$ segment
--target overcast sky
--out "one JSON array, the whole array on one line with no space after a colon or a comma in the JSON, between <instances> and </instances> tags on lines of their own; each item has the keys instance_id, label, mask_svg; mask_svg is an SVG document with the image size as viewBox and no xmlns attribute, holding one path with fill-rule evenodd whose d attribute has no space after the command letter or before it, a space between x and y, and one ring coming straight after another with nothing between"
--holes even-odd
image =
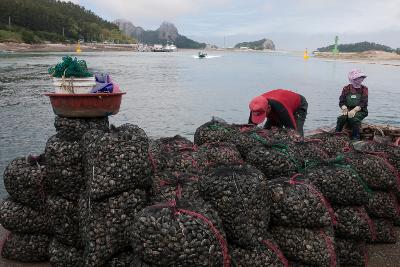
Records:
<instances>
[{"instance_id":1,"label":"overcast sky","mask_svg":"<svg viewBox=\"0 0 400 267\"><path fill-rule=\"evenodd\" d=\"M400 47L400 0L273 0L267 1L253 0L112 0L74 0L73 2L81 5L106 19L111 21L119 18L129 20L136 26L140 26L146 29L156 29L164 21L169 21L176 25L180 33L198 41L221 45L232 46L241 41L252 41L264 38L269 38L273 40L278 50L302 50L306 48L313 49L331 44L337 34L341 43L368 41L384 44L396 48Z\"/></svg>"}]
</instances>

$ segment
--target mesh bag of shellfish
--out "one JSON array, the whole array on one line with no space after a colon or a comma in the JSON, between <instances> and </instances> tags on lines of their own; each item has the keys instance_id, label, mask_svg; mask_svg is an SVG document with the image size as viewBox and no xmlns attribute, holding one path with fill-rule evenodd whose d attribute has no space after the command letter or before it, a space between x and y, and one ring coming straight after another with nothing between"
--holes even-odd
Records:
<instances>
[{"instance_id":1,"label":"mesh bag of shellfish","mask_svg":"<svg viewBox=\"0 0 400 267\"><path fill-rule=\"evenodd\" d=\"M237 134L238 130L233 127L225 122L220 122L215 120L211 120L197 128L194 135L194 143L197 145L201 145L205 143L220 142L230 142L233 135Z\"/></svg>"},{"instance_id":2,"label":"mesh bag of shellfish","mask_svg":"<svg viewBox=\"0 0 400 267\"><path fill-rule=\"evenodd\" d=\"M191 149L194 151L197 147L189 140L179 135L172 136L174 137L169 137L161 138L154 140L149 139L149 155L155 172L162 172L165 167L165 158L171 156L171 154L175 154L180 151L186 149Z\"/></svg>"},{"instance_id":3,"label":"mesh bag of shellfish","mask_svg":"<svg viewBox=\"0 0 400 267\"><path fill-rule=\"evenodd\" d=\"M71 141L75 140L79 141L83 136L86 132L92 129L96 129L104 131L108 131L109 125L108 117L90 118L69 118L56 116L55 119L54 125L57 132L57 136L65 140L71 140Z\"/></svg>"},{"instance_id":4,"label":"mesh bag of shellfish","mask_svg":"<svg viewBox=\"0 0 400 267\"><path fill-rule=\"evenodd\" d=\"M366 182L370 188L377 190L392 190L400 188L400 182L397 171L386 159L379 156L373 155L369 155L365 153L351 153L345 155L346 159L346 162L354 168Z\"/></svg>"},{"instance_id":5,"label":"mesh bag of shellfish","mask_svg":"<svg viewBox=\"0 0 400 267\"><path fill-rule=\"evenodd\" d=\"M126 231L136 213L146 206L146 195L144 191L137 189L132 191L122 192L121 194L111 197L100 202L95 202L90 199L88 195L84 196L80 201L79 206L80 225L81 233L85 249L84 254L84 258L85 266L101 266L107 262L114 254L129 246L129 240Z\"/></svg>"},{"instance_id":6,"label":"mesh bag of shellfish","mask_svg":"<svg viewBox=\"0 0 400 267\"><path fill-rule=\"evenodd\" d=\"M45 212L36 210L18 203L14 201L9 197L0 202L0 224L5 228L11 231L21 233L35 233L50 234L50 227L48 218Z\"/></svg>"},{"instance_id":7,"label":"mesh bag of shellfish","mask_svg":"<svg viewBox=\"0 0 400 267\"><path fill-rule=\"evenodd\" d=\"M47 261L49 257L48 250L50 239L49 235L37 234L21 234L13 233L9 232L4 238L4 240L1 240L2 246L0 246L0 253L2 257L7 259L12 260L23 262L38 262Z\"/></svg>"},{"instance_id":8,"label":"mesh bag of shellfish","mask_svg":"<svg viewBox=\"0 0 400 267\"><path fill-rule=\"evenodd\" d=\"M4 174L4 185L7 191L12 198L22 204L38 210L43 207L46 200L47 189L46 186L46 174L44 162L44 157L39 157L43 160L28 160L28 158L20 157L11 161L10 163L6 168Z\"/></svg>"},{"instance_id":9,"label":"mesh bag of shellfish","mask_svg":"<svg viewBox=\"0 0 400 267\"><path fill-rule=\"evenodd\" d=\"M332 230L327 228L325 229L291 228L279 226L271 227L271 233L273 238L279 246L287 258L293 261L316 266L327 266L332 267L336 266L336 255L334 247L334 239Z\"/></svg>"},{"instance_id":10,"label":"mesh bag of shellfish","mask_svg":"<svg viewBox=\"0 0 400 267\"><path fill-rule=\"evenodd\" d=\"M80 235L79 228L79 208L78 201L71 201L56 195L50 195L47 202L48 208L48 215L53 234L55 238L58 241L71 246L82 247L82 239Z\"/></svg>"},{"instance_id":11,"label":"mesh bag of shellfish","mask_svg":"<svg viewBox=\"0 0 400 267\"><path fill-rule=\"evenodd\" d=\"M294 141L288 143L288 150L291 155L296 158L296 159L302 167L307 167L307 166L322 160L328 160L329 156L320 146L321 141L319 140L306 139L300 142Z\"/></svg>"},{"instance_id":12,"label":"mesh bag of shellfish","mask_svg":"<svg viewBox=\"0 0 400 267\"><path fill-rule=\"evenodd\" d=\"M56 136L51 136L47 142L45 152L47 178L50 191L72 200L79 199L79 196L83 191L85 187L85 182L83 168L81 143L77 141L67 141Z\"/></svg>"},{"instance_id":13,"label":"mesh bag of shellfish","mask_svg":"<svg viewBox=\"0 0 400 267\"><path fill-rule=\"evenodd\" d=\"M365 240L368 238L375 238L376 235L374 226L371 219L366 212L364 206L354 206L342 207L336 206L338 207L334 207L335 213L339 222L334 226L335 236L348 239L359 240Z\"/></svg>"},{"instance_id":14,"label":"mesh bag of shellfish","mask_svg":"<svg viewBox=\"0 0 400 267\"><path fill-rule=\"evenodd\" d=\"M199 165L197 153L195 150L194 152L192 148L184 148L177 152L172 152L168 155L163 155L164 158L163 161L165 163L165 167L164 169L165 171L176 172L180 172L197 173L201 172L201 169Z\"/></svg>"},{"instance_id":15,"label":"mesh bag of shellfish","mask_svg":"<svg viewBox=\"0 0 400 267\"><path fill-rule=\"evenodd\" d=\"M299 138L298 134L294 129L277 127L273 127L270 129L268 129L268 133L270 138L274 140L283 141L289 142L298 140Z\"/></svg>"},{"instance_id":16,"label":"mesh bag of shellfish","mask_svg":"<svg viewBox=\"0 0 400 267\"><path fill-rule=\"evenodd\" d=\"M253 125L235 125L235 124L231 126L238 130L232 137L230 141L232 143L235 145L243 158L246 159L248 154L253 148L257 146L264 145L270 146L278 142L272 139L269 135L268 130L257 127Z\"/></svg>"},{"instance_id":17,"label":"mesh bag of shellfish","mask_svg":"<svg viewBox=\"0 0 400 267\"><path fill-rule=\"evenodd\" d=\"M177 204L169 203L156 205L145 208L136 216L130 231L131 242L134 250L134 254L138 256L141 261L159 266L219 266L230 267L230 259L227 245L221 222L216 212L208 205L204 203L185 203L181 202Z\"/></svg>"},{"instance_id":18,"label":"mesh bag of shellfish","mask_svg":"<svg viewBox=\"0 0 400 267\"><path fill-rule=\"evenodd\" d=\"M283 226L304 227L319 227L330 226L334 223L336 223L336 218L331 207L329 202L325 198L312 184L295 179L289 179L284 178L280 179L276 179L268 182L268 189L270 197L271 219L271 224Z\"/></svg>"},{"instance_id":19,"label":"mesh bag of shellfish","mask_svg":"<svg viewBox=\"0 0 400 267\"><path fill-rule=\"evenodd\" d=\"M320 165L312 168L308 168L304 177L313 183L332 204L348 206L354 205L358 206L363 205L368 203L368 200L372 192L366 183L358 173L354 169L347 165L341 164L330 164L326 165Z\"/></svg>"},{"instance_id":20,"label":"mesh bag of shellfish","mask_svg":"<svg viewBox=\"0 0 400 267\"><path fill-rule=\"evenodd\" d=\"M241 156L235 145L229 143L225 143L221 142L219 143L215 142L213 143L206 143L198 147L197 153L198 163L199 167L202 172L207 172L211 169L220 165L240 165L244 163Z\"/></svg>"},{"instance_id":21,"label":"mesh bag of shellfish","mask_svg":"<svg viewBox=\"0 0 400 267\"><path fill-rule=\"evenodd\" d=\"M361 266L366 266L368 260L368 256L365 241L358 241L339 238L335 238L337 258L338 262L342 265Z\"/></svg>"},{"instance_id":22,"label":"mesh bag of shellfish","mask_svg":"<svg viewBox=\"0 0 400 267\"><path fill-rule=\"evenodd\" d=\"M329 157L335 157L349 150L350 148L350 141L349 137L345 134L340 133L322 132L320 133L319 133L308 136L308 138L321 140L320 144L320 148L321 148L327 153Z\"/></svg>"},{"instance_id":23,"label":"mesh bag of shellfish","mask_svg":"<svg viewBox=\"0 0 400 267\"><path fill-rule=\"evenodd\" d=\"M232 267L252 267L256 266L265 267L289 267L288 261L282 252L276 244L272 241L268 239L260 240L260 243L256 245L251 247L243 248L234 245L230 246L229 250L231 255Z\"/></svg>"},{"instance_id":24,"label":"mesh bag of shellfish","mask_svg":"<svg viewBox=\"0 0 400 267\"><path fill-rule=\"evenodd\" d=\"M365 141L363 142L358 142L354 144L353 145L354 149L368 153L380 156L387 159L399 172L400 168L400 146L396 146L389 144L382 143L371 141Z\"/></svg>"},{"instance_id":25,"label":"mesh bag of shellfish","mask_svg":"<svg viewBox=\"0 0 400 267\"><path fill-rule=\"evenodd\" d=\"M188 173L176 172L166 172L168 171L157 174L154 178L154 181L151 199L153 203L166 202L173 201L178 198L179 199L191 199L195 200L200 198L198 187L198 182L200 179L200 177L196 175Z\"/></svg>"},{"instance_id":26,"label":"mesh bag of shellfish","mask_svg":"<svg viewBox=\"0 0 400 267\"><path fill-rule=\"evenodd\" d=\"M49 247L49 251L50 263L52 267L83 267L83 250L80 249L73 246L69 246L57 241L55 238L50 243Z\"/></svg>"},{"instance_id":27,"label":"mesh bag of shellfish","mask_svg":"<svg viewBox=\"0 0 400 267\"><path fill-rule=\"evenodd\" d=\"M130 189L139 188L145 189L151 186L152 178L152 170L148 152L148 139L146 133L136 125L125 124L117 128L112 127L110 132L102 134L100 131L89 131L83 138L83 143L85 151L85 175L87 183L87 192L94 201L105 197L111 196Z\"/></svg>"},{"instance_id":28,"label":"mesh bag of shellfish","mask_svg":"<svg viewBox=\"0 0 400 267\"><path fill-rule=\"evenodd\" d=\"M371 238L366 241L369 243L396 243L397 240L394 231L394 225L392 220L385 219L371 218L373 222L375 228L376 234L376 238L374 239Z\"/></svg>"},{"instance_id":29,"label":"mesh bag of shellfish","mask_svg":"<svg viewBox=\"0 0 400 267\"><path fill-rule=\"evenodd\" d=\"M383 218L394 219L399 213L399 208L396 197L393 193L389 192L377 191L373 191L373 194L370 196L368 204L365 206L368 213L371 217L379 218Z\"/></svg>"},{"instance_id":30,"label":"mesh bag of shellfish","mask_svg":"<svg viewBox=\"0 0 400 267\"><path fill-rule=\"evenodd\" d=\"M257 169L249 165L242 166L223 166L216 168L206 176L201 179L199 183L199 190L204 200L211 204L218 213L221 219L228 238L233 243L244 246L256 243L258 243L260 238L266 235L270 217L269 206L269 198L265 176Z\"/></svg>"},{"instance_id":31,"label":"mesh bag of shellfish","mask_svg":"<svg viewBox=\"0 0 400 267\"><path fill-rule=\"evenodd\" d=\"M246 161L250 164L254 166L263 172L269 180L275 179L281 177L286 177L296 173L299 166L297 160L293 156L289 154L285 148L273 147L268 148L268 147L259 146L252 149L252 151L248 155Z\"/></svg>"},{"instance_id":32,"label":"mesh bag of shellfish","mask_svg":"<svg viewBox=\"0 0 400 267\"><path fill-rule=\"evenodd\" d=\"M160 265L152 264L148 263L143 261L141 258L136 255L133 255L132 260L129 266L130 267L157 267Z\"/></svg>"},{"instance_id":33,"label":"mesh bag of shellfish","mask_svg":"<svg viewBox=\"0 0 400 267\"><path fill-rule=\"evenodd\" d=\"M119 254L113 256L103 267L129 267L133 259L133 255L132 251L125 251L118 253Z\"/></svg>"}]
</instances>

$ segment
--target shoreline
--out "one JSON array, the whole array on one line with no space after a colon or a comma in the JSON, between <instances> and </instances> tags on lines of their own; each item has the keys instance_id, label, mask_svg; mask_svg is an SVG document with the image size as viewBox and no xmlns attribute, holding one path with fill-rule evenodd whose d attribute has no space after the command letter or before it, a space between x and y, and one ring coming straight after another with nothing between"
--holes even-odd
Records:
<instances>
[{"instance_id":1,"label":"shoreline","mask_svg":"<svg viewBox=\"0 0 400 267\"><path fill-rule=\"evenodd\" d=\"M320 59L329 62L334 62L339 61L349 63L377 64L381 65L396 66L400 66L400 55L382 51L366 51L368 52L354 53L339 53L338 55L334 55L330 52L314 52L310 54L310 58ZM38 44L15 43L11 42L0 43L0 53L21 53L44 52L76 52L77 44L48 43ZM82 52L112 52L125 51L138 52L136 44L114 44L92 43L84 43L80 45ZM220 48L216 49L199 49L201 50L212 51L247 52L274 53L279 54L295 54L302 55L302 52L286 51L262 50L263 51L253 50L244 50L228 48ZM179 49L182 50L200 50L198 49Z\"/></svg>"},{"instance_id":2,"label":"shoreline","mask_svg":"<svg viewBox=\"0 0 400 267\"><path fill-rule=\"evenodd\" d=\"M337 61L349 63L377 64L381 65L396 66L400 66L400 55L393 53L386 52L382 51L366 51L368 52L352 53L339 53L338 55L334 55L330 52L313 52L313 58L320 59L329 62L333 62Z\"/></svg>"},{"instance_id":3,"label":"shoreline","mask_svg":"<svg viewBox=\"0 0 400 267\"><path fill-rule=\"evenodd\" d=\"M71 44L53 43L35 44L15 43L11 43L7 42L5 43L0 43L0 52L24 52L76 52L77 44ZM80 44L81 52L91 52L114 51L136 51L134 44L111 44L93 43L88 44Z\"/></svg>"}]
</instances>

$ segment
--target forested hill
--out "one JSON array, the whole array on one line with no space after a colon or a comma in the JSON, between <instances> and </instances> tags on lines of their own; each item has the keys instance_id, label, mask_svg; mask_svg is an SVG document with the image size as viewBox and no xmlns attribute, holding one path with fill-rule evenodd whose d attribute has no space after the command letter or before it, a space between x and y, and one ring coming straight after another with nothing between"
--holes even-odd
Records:
<instances>
[{"instance_id":1,"label":"forested hill","mask_svg":"<svg viewBox=\"0 0 400 267\"><path fill-rule=\"evenodd\" d=\"M347 44L342 44L338 45L338 48L340 52L362 52L374 50L375 51L395 52L397 50L390 47L383 45L371 42L365 42L367 41L363 42ZM319 52L330 52L334 49L334 45L324 47L316 49Z\"/></svg>"},{"instance_id":2,"label":"forested hill","mask_svg":"<svg viewBox=\"0 0 400 267\"><path fill-rule=\"evenodd\" d=\"M91 11L70 2L64 2L53 0L0 0L0 41L18 41L30 43L34 43L44 41L67 41L74 42L80 39L87 41L94 41L117 40L120 42L133 42L134 39L126 37L121 33L116 25L101 18ZM9 27L9 17L11 22L11 27Z\"/></svg>"}]
</instances>

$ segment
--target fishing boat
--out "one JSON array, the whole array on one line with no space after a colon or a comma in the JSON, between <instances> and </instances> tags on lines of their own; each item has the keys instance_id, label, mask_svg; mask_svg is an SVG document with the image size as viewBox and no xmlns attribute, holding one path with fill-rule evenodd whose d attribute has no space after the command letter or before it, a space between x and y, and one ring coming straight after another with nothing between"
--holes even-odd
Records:
<instances>
[{"instance_id":1,"label":"fishing boat","mask_svg":"<svg viewBox=\"0 0 400 267\"><path fill-rule=\"evenodd\" d=\"M207 55L207 53L203 52L199 52L198 54L198 58L205 58Z\"/></svg>"},{"instance_id":2,"label":"fishing boat","mask_svg":"<svg viewBox=\"0 0 400 267\"><path fill-rule=\"evenodd\" d=\"M175 52L177 51L177 47L173 44L169 44L167 43L164 47L164 49L163 47L164 52Z\"/></svg>"},{"instance_id":3,"label":"fishing boat","mask_svg":"<svg viewBox=\"0 0 400 267\"><path fill-rule=\"evenodd\" d=\"M155 44L152 49L152 52L164 52L164 48L163 45L159 44Z\"/></svg>"}]
</instances>

